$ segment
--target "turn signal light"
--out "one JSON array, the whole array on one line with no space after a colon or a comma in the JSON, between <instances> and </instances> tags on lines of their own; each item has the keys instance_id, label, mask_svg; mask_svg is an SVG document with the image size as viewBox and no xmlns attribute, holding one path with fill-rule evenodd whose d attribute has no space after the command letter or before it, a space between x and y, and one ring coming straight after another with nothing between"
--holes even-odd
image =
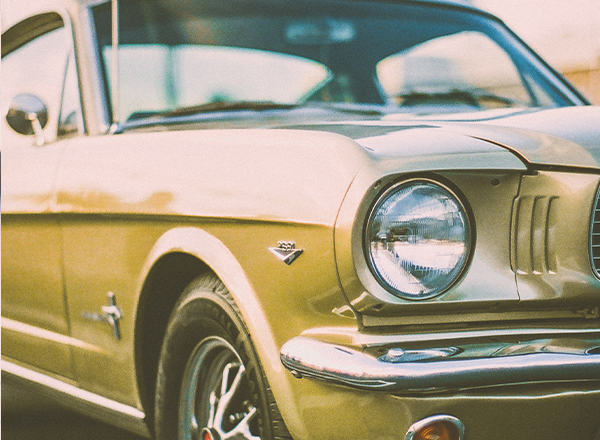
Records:
<instances>
[{"instance_id":1,"label":"turn signal light","mask_svg":"<svg viewBox=\"0 0 600 440\"><path fill-rule=\"evenodd\" d=\"M406 440L464 440L464 426L460 420L452 416L444 415L439 415L426 418L412 425L407 434Z\"/></svg>"}]
</instances>

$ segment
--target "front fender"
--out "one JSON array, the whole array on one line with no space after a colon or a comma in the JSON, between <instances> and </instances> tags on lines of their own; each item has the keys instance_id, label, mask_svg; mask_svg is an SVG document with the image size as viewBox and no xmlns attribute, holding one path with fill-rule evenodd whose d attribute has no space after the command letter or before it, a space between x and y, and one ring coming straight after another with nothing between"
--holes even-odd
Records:
<instances>
[{"instance_id":1,"label":"front fender","mask_svg":"<svg viewBox=\"0 0 600 440\"><path fill-rule=\"evenodd\" d=\"M267 316L258 294L244 269L236 257L223 241L205 230L195 227L176 227L165 232L156 242L148 256L138 283L138 291L142 292L144 284L152 269L161 258L172 253L184 253L195 257L207 265L225 284L239 308L243 319L250 333L280 410L291 432L302 433L300 437L306 437L304 423L296 400L288 397L294 393L290 382L294 379L286 371L281 363L279 354L281 345L274 336L274 331L271 321L276 318Z\"/></svg>"}]
</instances>

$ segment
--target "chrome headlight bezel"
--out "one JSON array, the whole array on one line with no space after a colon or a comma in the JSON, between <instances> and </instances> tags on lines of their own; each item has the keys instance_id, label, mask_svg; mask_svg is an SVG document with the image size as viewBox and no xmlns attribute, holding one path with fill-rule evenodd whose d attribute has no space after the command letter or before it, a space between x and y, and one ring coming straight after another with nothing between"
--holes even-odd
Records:
<instances>
[{"instance_id":1,"label":"chrome headlight bezel","mask_svg":"<svg viewBox=\"0 0 600 440\"><path fill-rule=\"evenodd\" d=\"M456 189L451 188L451 184L447 184L433 179L417 177L396 182L390 185L376 197L367 214L363 228L362 246L366 263L372 275L386 291L401 299L419 301L433 298L441 295L456 285L458 281L462 279L471 261L474 247L474 227L473 216L468 206L464 201L464 196ZM371 250L371 239L370 232L380 209L392 199L404 190L418 187L434 189L448 198L455 206L464 226L464 250L446 280L438 287L427 292L423 291L417 294L398 289L386 280L386 275L382 274L376 263Z\"/></svg>"}]
</instances>

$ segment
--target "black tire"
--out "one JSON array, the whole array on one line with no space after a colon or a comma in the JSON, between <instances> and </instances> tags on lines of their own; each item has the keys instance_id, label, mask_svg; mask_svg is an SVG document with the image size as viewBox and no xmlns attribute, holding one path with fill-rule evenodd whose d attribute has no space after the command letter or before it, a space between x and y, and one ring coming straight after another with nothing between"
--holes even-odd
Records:
<instances>
[{"instance_id":1,"label":"black tire","mask_svg":"<svg viewBox=\"0 0 600 440\"><path fill-rule=\"evenodd\" d=\"M175 307L168 325L159 360L155 406L155 435L157 440L220 439L235 438L245 439L278 440L291 439L278 410L250 337L237 307L227 289L217 277L207 273L193 281L186 289Z\"/></svg>"}]
</instances>

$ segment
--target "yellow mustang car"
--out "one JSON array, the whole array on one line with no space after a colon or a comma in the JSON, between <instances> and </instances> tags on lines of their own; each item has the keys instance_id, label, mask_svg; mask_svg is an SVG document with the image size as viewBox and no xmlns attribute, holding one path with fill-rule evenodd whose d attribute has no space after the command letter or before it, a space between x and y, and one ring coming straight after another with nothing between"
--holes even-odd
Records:
<instances>
[{"instance_id":1,"label":"yellow mustang car","mask_svg":"<svg viewBox=\"0 0 600 440\"><path fill-rule=\"evenodd\" d=\"M594 107L492 15L455 0L63 0L17 1L2 1L2 378L33 387L82 412L156 440L390 439L413 440L600 440L600 108Z\"/></svg>"}]
</instances>

